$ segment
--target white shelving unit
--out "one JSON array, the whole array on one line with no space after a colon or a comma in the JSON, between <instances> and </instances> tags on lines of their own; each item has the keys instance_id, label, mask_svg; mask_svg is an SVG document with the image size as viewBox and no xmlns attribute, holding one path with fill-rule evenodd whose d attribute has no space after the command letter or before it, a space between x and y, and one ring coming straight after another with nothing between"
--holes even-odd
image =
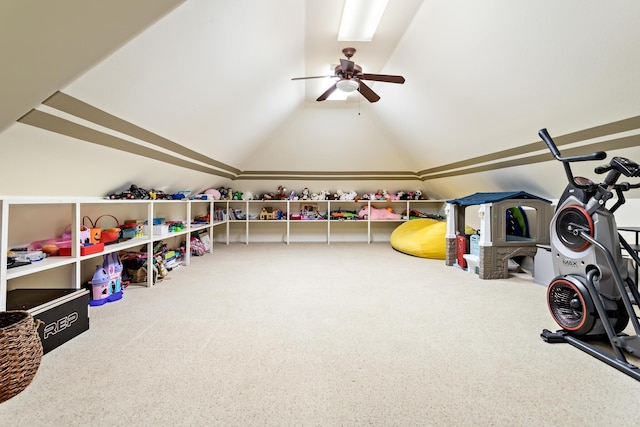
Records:
<instances>
[{"instance_id":1,"label":"white shelving unit","mask_svg":"<svg viewBox=\"0 0 640 427\"><path fill-rule=\"evenodd\" d=\"M274 242L281 241L288 244L294 242L350 242L359 241L370 243L377 241L387 241L392 230L409 218L379 220L365 219L357 219L357 214L363 207L390 208L395 212L400 214L414 210L424 213L443 215L446 202L442 200L399 200L395 201L369 200L354 201L336 200L252 200L248 201L238 200L214 200L214 205L220 220L226 224L226 235L217 234L216 238L218 242L231 243L246 243L264 241ZM286 214L283 219L259 219L263 207L278 209ZM356 219L340 218L331 215L336 211L354 213ZM304 213L317 212L325 219L305 219ZM291 219L292 214L301 215L301 219ZM234 211L234 215L229 214L230 210Z\"/></svg>"},{"instance_id":2,"label":"white shelving unit","mask_svg":"<svg viewBox=\"0 0 640 427\"><path fill-rule=\"evenodd\" d=\"M196 216L204 216L214 208L214 200L112 200L96 198L33 198L12 196L0 198L0 311L5 311L7 304L7 292L15 289L58 288L81 289L83 282L93 275L94 261L100 264L103 254L138 249L146 245L147 253L152 253L154 242L181 236L186 242L186 252L182 265L190 265L190 232L207 232L213 244L213 227L222 226L227 222L209 220L205 225L192 223ZM152 224L154 218L160 217L184 222L184 230L163 234L154 234L151 226L149 234L105 246L103 251L81 256L79 231L85 215L94 221L102 215L113 216L122 222L129 219L139 219ZM31 242L59 237L65 229L71 230L71 255L49 257L31 264L7 269L7 253L10 248L28 246ZM103 228L113 228L115 219L105 217ZM148 275L147 287L153 285L153 275ZM102 226L102 218L97 226Z\"/></svg>"}]
</instances>

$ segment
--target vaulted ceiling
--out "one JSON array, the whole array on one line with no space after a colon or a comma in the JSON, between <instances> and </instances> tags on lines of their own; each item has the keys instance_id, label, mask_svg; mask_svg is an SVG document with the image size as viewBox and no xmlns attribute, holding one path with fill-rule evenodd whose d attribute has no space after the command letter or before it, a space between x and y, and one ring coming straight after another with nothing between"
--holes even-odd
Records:
<instances>
[{"instance_id":1,"label":"vaulted ceiling","mask_svg":"<svg viewBox=\"0 0 640 427\"><path fill-rule=\"evenodd\" d=\"M51 113L56 109L40 104L56 91L223 164L233 174L260 172L288 175L293 171L400 171L416 173L444 197L461 195L443 190L445 184L463 186L469 175L442 180L462 168L507 161L537 152L530 145L538 141L536 130L547 126L553 135L568 135L567 142L579 142L576 133L640 116L640 3L634 0L607 2L596 0L536 1L484 0L391 0L373 42L338 42L336 36L344 0L221 0L109 0L44 2L25 0L0 5L0 40L4 65L0 69L0 131L15 125L17 119L34 108ZM314 101L334 81L322 79L291 81L293 77L326 75L342 56L341 50L349 45L358 49L353 59L368 73L400 74L406 78L406 84L370 83L382 100L372 105L357 93L342 101ZM516 174L501 167L487 168L484 181L471 176L474 183L488 187L538 186L542 169L527 169L526 160ZM636 120L587 135L592 143L639 133ZM615 148L628 149L639 144L637 140Z\"/></svg>"}]
</instances>

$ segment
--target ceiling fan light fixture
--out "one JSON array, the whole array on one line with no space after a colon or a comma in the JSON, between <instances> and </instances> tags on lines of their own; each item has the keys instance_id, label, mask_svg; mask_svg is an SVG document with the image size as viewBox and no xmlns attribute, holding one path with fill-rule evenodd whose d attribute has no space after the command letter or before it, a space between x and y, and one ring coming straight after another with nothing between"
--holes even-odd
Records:
<instances>
[{"instance_id":1,"label":"ceiling fan light fixture","mask_svg":"<svg viewBox=\"0 0 640 427\"><path fill-rule=\"evenodd\" d=\"M352 92L358 89L359 87L359 82L355 80L349 79L343 79L345 80L341 80L336 83L336 87L340 90L344 92Z\"/></svg>"},{"instance_id":2,"label":"ceiling fan light fixture","mask_svg":"<svg viewBox=\"0 0 640 427\"><path fill-rule=\"evenodd\" d=\"M343 12L338 35L338 41L364 41L368 42L372 40L389 0L345 0Z\"/></svg>"}]
</instances>

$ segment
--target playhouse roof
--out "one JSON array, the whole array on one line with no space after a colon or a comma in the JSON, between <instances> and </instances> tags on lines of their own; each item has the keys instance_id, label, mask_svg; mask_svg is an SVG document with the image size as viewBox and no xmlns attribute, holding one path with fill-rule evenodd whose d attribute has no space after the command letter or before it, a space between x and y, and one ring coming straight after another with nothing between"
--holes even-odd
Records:
<instances>
[{"instance_id":1,"label":"playhouse roof","mask_svg":"<svg viewBox=\"0 0 640 427\"><path fill-rule=\"evenodd\" d=\"M509 199L535 199L550 203L550 201L540 197L523 191L514 191L510 192L478 192L471 195L446 201L451 204L457 204L463 206L467 206L497 202Z\"/></svg>"}]
</instances>

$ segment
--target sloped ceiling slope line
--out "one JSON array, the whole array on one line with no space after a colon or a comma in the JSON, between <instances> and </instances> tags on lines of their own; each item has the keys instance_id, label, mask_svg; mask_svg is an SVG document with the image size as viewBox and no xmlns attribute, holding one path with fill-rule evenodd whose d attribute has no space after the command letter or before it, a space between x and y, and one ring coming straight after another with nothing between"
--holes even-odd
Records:
<instances>
[{"instance_id":1,"label":"sloped ceiling slope line","mask_svg":"<svg viewBox=\"0 0 640 427\"><path fill-rule=\"evenodd\" d=\"M357 144L357 138L327 136L328 140L323 144L321 140L301 145L301 151L293 154L296 166L305 166L302 156L326 155L320 162L325 168L317 170L251 170L243 171L202 155L181 145L141 128L61 92L57 92L42 103L46 106L72 117L114 132L110 134L44 111L33 110L21 118L19 122L71 137L178 166L234 180L328 180L429 180L477 173L548 161L552 158L541 141L528 144L509 150L505 150L418 172L399 170L331 170L332 156L335 151L330 145L333 141L340 147ZM640 146L640 116L630 118L563 135L553 136L559 148L580 142L580 146L563 150L564 155L582 154L600 150L612 151ZM268 146L269 160L274 164L274 146ZM164 150L160 151L136 142L140 141ZM363 153L368 150L356 146L356 152ZM372 149L373 156L379 156L380 150ZM315 153L311 150L315 147L320 149ZM259 152L258 157L268 154ZM116 135L122 135L130 139L122 138ZM370 159L367 164L376 163Z\"/></svg>"},{"instance_id":2,"label":"sloped ceiling slope line","mask_svg":"<svg viewBox=\"0 0 640 427\"><path fill-rule=\"evenodd\" d=\"M238 174L240 170L185 147L156 134L92 106L86 103L61 92L57 92L45 100L43 104L77 117L99 125L147 142L170 151L174 152L234 174Z\"/></svg>"},{"instance_id":3,"label":"sloped ceiling slope line","mask_svg":"<svg viewBox=\"0 0 640 427\"><path fill-rule=\"evenodd\" d=\"M465 160L420 171L416 173L424 180L466 174L530 164L553 159L542 140L510 149L504 150ZM562 155L571 155L584 154L596 151L616 150L640 146L640 115L630 118L563 135L553 136L554 141L559 148L576 143L581 143L580 147L564 150ZM529 155L542 149L546 154L538 155ZM504 160L515 156L523 156L512 160ZM589 143L590 140L598 140L594 143Z\"/></svg>"}]
</instances>

